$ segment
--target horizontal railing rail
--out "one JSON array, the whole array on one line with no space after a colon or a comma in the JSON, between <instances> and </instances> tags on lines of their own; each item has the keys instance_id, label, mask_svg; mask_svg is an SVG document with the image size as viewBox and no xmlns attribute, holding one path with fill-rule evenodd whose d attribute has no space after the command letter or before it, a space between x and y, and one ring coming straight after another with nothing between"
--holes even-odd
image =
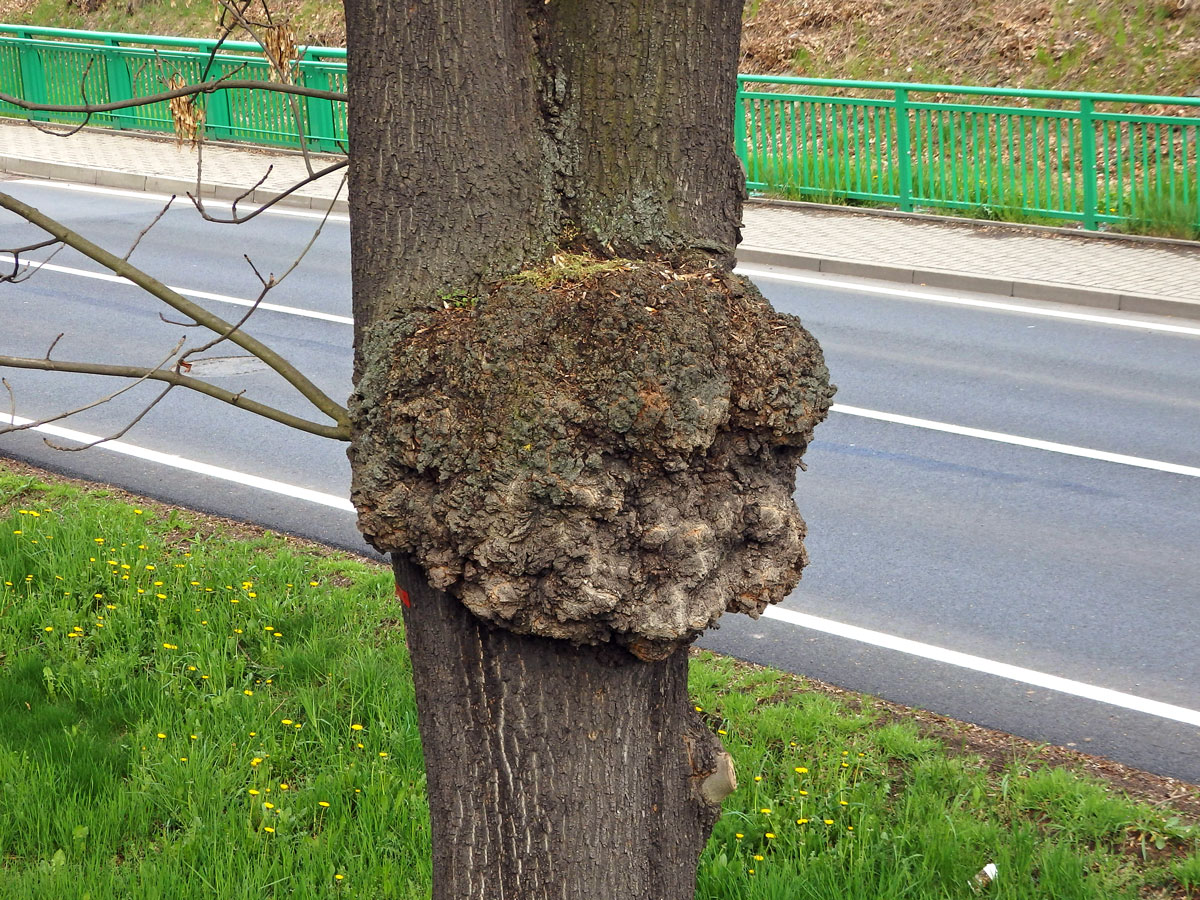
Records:
<instances>
[{"instance_id":1,"label":"horizontal railing rail","mask_svg":"<svg viewBox=\"0 0 1200 900\"><path fill-rule=\"evenodd\" d=\"M735 144L752 191L802 199L893 205L903 210L959 210L987 217L1077 221L1090 229L1141 222L1164 222L1200 233L1200 98L751 75L741 75L736 99ZM77 31L0 24L0 92L38 103L71 104L123 101L164 91L172 75L193 83L202 77L271 80L271 67L256 43L203 39ZM324 98L283 96L272 92L228 89L202 96L205 134L211 138L334 151L347 148L346 104ZM307 46L298 52L295 81L304 87L341 92L345 91L345 49ZM171 132L175 127L166 102L93 114L90 123L109 127ZM85 120L82 113L28 112L0 101L0 114L71 123Z\"/></svg>"},{"instance_id":2,"label":"horizontal railing rail","mask_svg":"<svg viewBox=\"0 0 1200 900\"><path fill-rule=\"evenodd\" d=\"M65 29L0 25L0 92L32 102L63 105L96 104L125 101L166 91L173 75L188 83L225 78L274 81L269 61L256 43L205 39L74 31ZM204 107L204 130L207 137L292 147L303 145L314 150L335 152L347 148L346 104L323 98L287 96L271 92L229 89L209 93L198 100ZM0 101L0 115L20 116L42 121L79 122L114 128L172 132L176 129L166 101L95 114L28 111ZM330 91L345 90L345 49L305 46L298 51L294 81L301 86Z\"/></svg>"},{"instance_id":3,"label":"horizontal railing rail","mask_svg":"<svg viewBox=\"0 0 1200 900\"><path fill-rule=\"evenodd\" d=\"M1200 166L1197 153L1200 134L1200 98L745 75L739 77L734 136L751 190L797 198L895 205L903 210L961 210L992 218L1075 220L1089 229L1139 222L1200 237Z\"/></svg>"}]
</instances>

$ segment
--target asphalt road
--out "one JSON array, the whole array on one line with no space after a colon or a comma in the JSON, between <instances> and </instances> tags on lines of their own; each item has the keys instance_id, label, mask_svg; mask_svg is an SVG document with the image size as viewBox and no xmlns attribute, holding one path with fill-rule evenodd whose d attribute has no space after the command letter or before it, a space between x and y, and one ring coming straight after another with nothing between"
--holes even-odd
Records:
<instances>
[{"instance_id":1,"label":"asphalt road","mask_svg":"<svg viewBox=\"0 0 1200 900\"><path fill-rule=\"evenodd\" d=\"M1154 331L1161 319L1112 315L1131 326L1044 315L1062 308L1032 303L1016 312L875 293L786 273L756 278L777 307L799 315L821 341L838 387L838 410L820 427L798 480L797 501L809 524L811 566L778 615L753 621L732 615L702 641L705 646L1041 741L1062 744L1200 784L1200 365L1200 334ZM124 442L325 494L306 500L98 448L81 453L56 452L30 432L0 436L0 453L174 502L361 550L345 499L350 475L343 446L239 413L215 402L179 390L122 438ZM156 364L185 330L160 319L161 306L132 287L44 270L25 285L0 285L0 353L41 356L61 331L54 357ZM248 253L262 274L281 272L312 235L312 217L271 215L239 228L207 226L182 206L166 215L136 249L133 260L172 286L247 299L257 294L257 279L240 254ZM349 391L351 328L344 323L260 309L248 329L295 361L336 399ZM11 181L0 186L122 252L157 211L146 196L88 192ZM348 233L341 219L329 222L296 272L269 296L270 302L336 317L349 316ZM10 370L19 416L39 417L87 403L112 388L83 377ZM1192 467L1196 471L1166 471L862 417L857 408ZM144 385L65 424L88 433L111 435L137 413L156 389ZM305 406L270 372L216 378L217 382L300 413ZM34 233L7 214L0 215L0 248L26 243ZM97 271L95 265L65 251L52 260L56 266ZM245 308L207 300L218 314L234 318Z\"/></svg>"}]
</instances>

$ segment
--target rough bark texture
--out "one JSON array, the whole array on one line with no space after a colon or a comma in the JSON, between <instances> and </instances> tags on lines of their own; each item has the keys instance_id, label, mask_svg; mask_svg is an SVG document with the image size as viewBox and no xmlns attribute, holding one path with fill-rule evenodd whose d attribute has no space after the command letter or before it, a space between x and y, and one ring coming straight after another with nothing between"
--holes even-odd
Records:
<instances>
[{"instance_id":1,"label":"rough bark texture","mask_svg":"<svg viewBox=\"0 0 1200 900\"><path fill-rule=\"evenodd\" d=\"M397 322L390 343L368 347L358 391L377 400L361 410L355 488L362 531L377 548L414 555L435 585L458 596L477 616L512 630L585 643L620 642L642 659L662 659L687 644L727 610L756 615L794 588L804 562L804 525L792 498L798 461L831 397L818 345L793 317L774 312L752 285L707 262L585 260L568 273L553 265L497 284L462 308L417 312Z\"/></svg>"},{"instance_id":2,"label":"rough bark texture","mask_svg":"<svg viewBox=\"0 0 1200 900\"><path fill-rule=\"evenodd\" d=\"M414 603L406 613L429 781L437 900L465 898L691 900L698 854L733 778L718 743L691 715L686 696L686 643L727 609L756 613L791 589L803 563L803 523L791 500L798 460L832 394L817 345L792 317L779 315L730 269L741 216L741 173L731 146L741 0L347 0L356 389L351 399L353 494L364 535L397 558L398 582Z\"/></svg>"},{"instance_id":3,"label":"rough bark texture","mask_svg":"<svg viewBox=\"0 0 1200 900\"><path fill-rule=\"evenodd\" d=\"M556 898L560 900L664 900L694 896L695 863L720 808L702 798L703 781L720 768L721 746L690 709L686 689L686 650L658 663L631 662L627 653L611 646L579 650L565 642L519 635L481 623L453 597L426 587L421 569L396 557L397 584L407 591L412 606L403 613L413 664L433 826L434 897L473 900Z\"/></svg>"}]
</instances>

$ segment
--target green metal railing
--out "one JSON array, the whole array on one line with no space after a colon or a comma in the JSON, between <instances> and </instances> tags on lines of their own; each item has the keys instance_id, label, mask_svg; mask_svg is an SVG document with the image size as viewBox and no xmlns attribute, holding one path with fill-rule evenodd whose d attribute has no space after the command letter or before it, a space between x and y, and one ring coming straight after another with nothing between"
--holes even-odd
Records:
<instances>
[{"instance_id":1,"label":"green metal railing","mask_svg":"<svg viewBox=\"0 0 1200 900\"><path fill-rule=\"evenodd\" d=\"M208 67L208 81L228 76L238 79L273 80L270 66L256 43L225 41L213 57L214 40L75 31L64 29L0 25L0 91L29 101L62 104L105 103L163 92L173 74L190 83L198 81ZM298 147L302 130L307 147L332 152L346 147L346 104L318 98L296 98L268 92L230 89L213 92L198 100L205 106L205 133L209 138ZM340 92L345 90L345 49L310 47L303 48L295 70L298 85ZM91 116L90 124L115 128L173 132L175 127L167 103L163 102ZM86 117L81 113L29 113L0 101L0 115L28 117L44 121L79 122Z\"/></svg>"},{"instance_id":2,"label":"green metal railing","mask_svg":"<svg viewBox=\"0 0 1200 900\"><path fill-rule=\"evenodd\" d=\"M1189 98L740 75L734 133L738 152L746 166L749 189L801 198L893 204L906 211L922 208L964 210L995 218L1039 218L1081 221L1087 229L1130 221L1175 223L1200 234L1200 169L1197 140L1200 134L1200 97Z\"/></svg>"},{"instance_id":3,"label":"green metal railing","mask_svg":"<svg viewBox=\"0 0 1200 900\"><path fill-rule=\"evenodd\" d=\"M1087 228L1134 222L1172 222L1200 233L1200 97L1168 97L740 75L735 120L736 149L746 167L749 190L798 198L888 204L909 211L920 208L961 210L991 217L1080 221ZM0 25L0 91L32 101L65 104L114 101L161 92L172 75L195 82L210 64L213 40L105 33ZM317 98L292 98L264 91L224 90L203 96L207 137L298 147L301 130L310 149L337 151L347 146L346 104ZM301 51L296 81L308 87L345 91L344 49L311 47ZM270 66L255 43L225 42L212 60L208 76L271 80ZM93 115L90 123L110 127L172 132L175 128L166 103ZM80 113L33 113L33 119L80 122ZM13 105L0 103L0 115L30 116Z\"/></svg>"}]
</instances>

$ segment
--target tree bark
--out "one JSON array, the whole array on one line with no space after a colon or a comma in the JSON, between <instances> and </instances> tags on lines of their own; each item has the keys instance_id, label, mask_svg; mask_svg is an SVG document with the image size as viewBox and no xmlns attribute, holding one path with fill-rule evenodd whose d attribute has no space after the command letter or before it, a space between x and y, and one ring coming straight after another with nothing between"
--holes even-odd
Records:
<instances>
[{"instance_id":1,"label":"tree bark","mask_svg":"<svg viewBox=\"0 0 1200 900\"><path fill-rule=\"evenodd\" d=\"M687 650L659 662L642 662L611 645L577 648L564 641L516 634L482 623L451 596L428 587L422 570L395 556L396 585L410 598L403 615L413 666L431 809L435 900L549 900L595 900L599 898L692 900L697 861L718 813L725 762L720 745L695 714L687 697ZM704 782L715 775L715 803L704 799Z\"/></svg>"},{"instance_id":2,"label":"tree bark","mask_svg":"<svg viewBox=\"0 0 1200 900\"><path fill-rule=\"evenodd\" d=\"M622 617L631 601L658 607L634 575L686 599L689 584L729 570L718 606L755 613L790 590L803 562L803 524L791 501L796 462L832 396L818 347L793 317L780 316L730 272L740 225L743 182L731 135L742 0L345 0L349 68L351 229L355 327L355 395L351 398L353 493L364 535L393 556L413 665L431 808L435 899L692 900L697 861L724 798L736 785L729 759L687 701L687 644L711 619L678 603L669 615ZM549 609L524 610L521 597L558 583ZM529 536L549 521L560 524L552 550ZM469 586L478 606L494 606L489 624L462 605ZM780 561L776 571L747 562L746 549ZM582 254L575 270L555 267L560 254ZM587 309L595 320L574 340ZM618 538L591 540L607 528Z\"/></svg>"}]
</instances>

